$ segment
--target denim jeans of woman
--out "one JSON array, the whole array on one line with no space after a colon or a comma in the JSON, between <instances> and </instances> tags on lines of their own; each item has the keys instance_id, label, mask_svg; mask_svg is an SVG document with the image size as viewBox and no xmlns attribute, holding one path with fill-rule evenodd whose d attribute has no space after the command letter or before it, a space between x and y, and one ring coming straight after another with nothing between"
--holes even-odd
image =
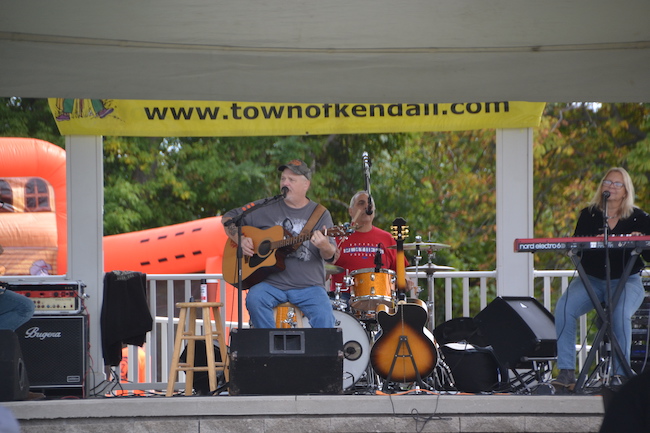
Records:
<instances>
[{"instance_id":1,"label":"denim jeans of woman","mask_svg":"<svg viewBox=\"0 0 650 433\"><path fill-rule=\"evenodd\" d=\"M557 368L574 370L576 366L576 337L577 319L595 308L581 279L576 277L572 280L567 289L557 302L555 310L555 322L557 337L557 347L558 351ZM629 277L615 308L611 314L612 330L629 364L630 359L632 330L631 325L631 316L637 311L643 300L645 294L640 275L636 274ZM603 303L607 303L607 285L605 280L589 276L589 280L599 301ZM624 370L614 355L614 374L624 375ZM618 284L619 279L614 279L610 281L612 297Z\"/></svg>"}]
</instances>

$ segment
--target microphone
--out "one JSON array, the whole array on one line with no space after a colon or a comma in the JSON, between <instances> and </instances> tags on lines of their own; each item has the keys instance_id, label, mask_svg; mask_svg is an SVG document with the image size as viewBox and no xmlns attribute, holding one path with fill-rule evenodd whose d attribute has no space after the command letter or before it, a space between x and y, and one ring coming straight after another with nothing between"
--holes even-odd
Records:
<instances>
[{"instance_id":1,"label":"microphone","mask_svg":"<svg viewBox=\"0 0 650 433\"><path fill-rule=\"evenodd\" d=\"M368 196L368 204L366 210L366 214L368 215L372 215L373 213L372 202L372 198L370 194Z\"/></svg>"},{"instance_id":2,"label":"microphone","mask_svg":"<svg viewBox=\"0 0 650 433\"><path fill-rule=\"evenodd\" d=\"M274 201L287 198L286 197L288 192L288 186L287 188L286 186L281 188L281 193L271 198L267 200L272 200Z\"/></svg>"},{"instance_id":3,"label":"microphone","mask_svg":"<svg viewBox=\"0 0 650 433\"><path fill-rule=\"evenodd\" d=\"M603 191L602 194L603 199L606 200L610 197L610 192L606 190L607 191Z\"/></svg>"},{"instance_id":4,"label":"microphone","mask_svg":"<svg viewBox=\"0 0 650 433\"><path fill-rule=\"evenodd\" d=\"M368 153L364 151L362 154L363 164L365 170L369 170L371 165Z\"/></svg>"}]
</instances>

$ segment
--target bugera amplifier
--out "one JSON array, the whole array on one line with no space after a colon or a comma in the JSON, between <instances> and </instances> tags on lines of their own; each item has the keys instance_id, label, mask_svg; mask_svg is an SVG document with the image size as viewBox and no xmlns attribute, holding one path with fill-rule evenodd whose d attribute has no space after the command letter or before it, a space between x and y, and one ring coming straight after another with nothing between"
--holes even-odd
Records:
<instances>
[{"instance_id":1,"label":"bugera amplifier","mask_svg":"<svg viewBox=\"0 0 650 433\"><path fill-rule=\"evenodd\" d=\"M84 284L78 281L44 282L32 283L24 282L7 284L7 289L23 295L31 299L35 305L35 315L79 314L83 308Z\"/></svg>"},{"instance_id":2,"label":"bugera amplifier","mask_svg":"<svg viewBox=\"0 0 650 433\"><path fill-rule=\"evenodd\" d=\"M86 349L88 344L88 317L83 315L58 315L54 316L37 316L33 317L15 331L19 341L25 364L30 387L35 388L79 388L83 386L86 371L87 359Z\"/></svg>"}]
</instances>

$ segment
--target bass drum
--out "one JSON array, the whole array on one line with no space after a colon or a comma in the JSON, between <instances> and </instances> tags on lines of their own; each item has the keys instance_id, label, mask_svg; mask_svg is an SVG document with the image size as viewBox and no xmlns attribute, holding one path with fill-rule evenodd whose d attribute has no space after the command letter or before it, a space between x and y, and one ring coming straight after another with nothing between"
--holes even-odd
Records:
<instances>
[{"instance_id":1,"label":"bass drum","mask_svg":"<svg viewBox=\"0 0 650 433\"><path fill-rule=\"evenodd\" d=\"M343 389L351 388L361 377L366 370L368 366L370 358L370 340L363 326L354 317L347 313L340 311L333 311L335 322L335 327L342 330L344 359L343 362ZM304 318L305 327L311 327L307 318Z\"/></svg>"}]
</instances>

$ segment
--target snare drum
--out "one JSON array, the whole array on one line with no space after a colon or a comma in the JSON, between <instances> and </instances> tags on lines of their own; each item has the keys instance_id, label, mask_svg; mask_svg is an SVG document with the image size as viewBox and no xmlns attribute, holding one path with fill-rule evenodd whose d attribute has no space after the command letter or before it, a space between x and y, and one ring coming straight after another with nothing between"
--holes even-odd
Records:
<instances>
[{"instance_id":1,"label":"snare drum","mask_svg":"<svg viewBox=\"0 0 650 433\"><path fill-rule=\"evenodd\" d=\"M353 279L351 290L351 294L350 305L353 309L363 311L376 311L378 306L382 304L388 306L392 306L395 291L396 275L394 271L386 269L380 269L376 271L374 268L366 268L351 272L350 275Z\"/></svg>"}]
</instances>

